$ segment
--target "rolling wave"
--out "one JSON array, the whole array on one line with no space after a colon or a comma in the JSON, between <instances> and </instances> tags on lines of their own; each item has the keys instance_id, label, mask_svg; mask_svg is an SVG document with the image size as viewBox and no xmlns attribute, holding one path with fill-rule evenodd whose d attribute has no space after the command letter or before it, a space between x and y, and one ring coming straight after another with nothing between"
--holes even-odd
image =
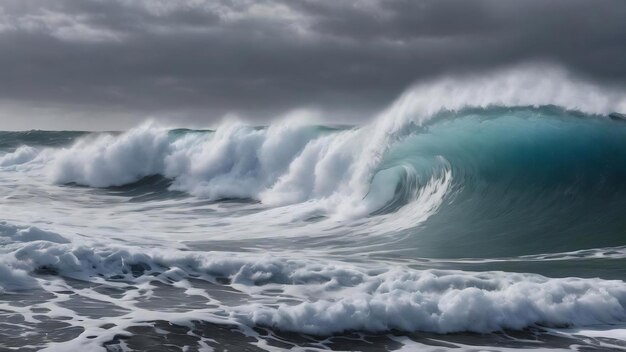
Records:
<instances>
[{"instance_id":1,"label":"rolling wave","mask_svg":"<svg viewBox=\"0 0 626 352\"><path fill-rule=\"evenodd\" d=\"M18 146L0 155L0 167L37 173L58 184L72 184L102 188L134 184L148 177L159 175L171 181L169 189L212 200L229 199L254 199L270 207L312 202L327 215L343 218L355 218L392 212L413 201L421 188L444 175L449 170L454 181L446 197L456 199L456 210L465 203L481 211L473 217L490 217L499 210L489 208L495 203L506 212L510 205L525 208L529 218L540 219L551 216L546 207L556 203L552 208L575 215L571 208L580 200L605 199L605 208L619 207L626 167L625 128L618 122L598 114L622 108L624 103L616 95L602 94L600 101L585 102L581 92L594 88L556 76L531 76L542 93L518 92L529 77L515 72L484 81L458 82L452 91L459 99L433 97L451 88L445 80L425 88L420 85L407 93L369 125L361 127L335 129L296 120L285 120L260 129L237 122L227 122L214 131L174 130L149 122L121 134L102 133L83 135L66 147ZM498 89L503 83L519 78L514 92ZM569 98L585 104L568 106L544 105L555 102L566 104ZM487 101L481 94L492 98Z\"/></svg>"},{"instance_id":2,"label":"rolling wave","mask_svg":"<svg viewBox=\"0 0 626 352\"><path fill-rule=\"evenodd\" d=\"M272 339L259 333L259 328L323 336L361 331L368 333L463 332L491 333L505 329L541 329L600 325L600 334L610 324L620 330L626 321L626 286L624 282L626 183L626 124L608 114L626 111L626 94L576 79L559 69L522 67L478 77L445 78L413 87L364 127L331 127L289 118L260 128L229 120L214 130L171 129L150 121L123 133L42 132L0 132L0 186L11 209L0 215L0 295L31 291L19 304L1 304L1 313L24 322L24 332L39 337L50 350L70 350L113 343L137 326L154 325L160 320L189 327L200 321L236 327L259 341ZM50 341L39 332L41 316L84 329L60 342ZM599 344L620 344L606 339ZM48 297L43 305L37 297Z\"/></svg>"},{"instance_id":3,"label":"rolling wave","mask_svg":"<svg viewBox=\"0 0 626 352\"><path fill-rule=\"evenodd\" d=\"M287 222L323 217L339 222L377 216L381 219L366 224L366 232L382 234L412 229L420 233L393 244L385 243L386 247L420 248L414 254L422 257L513 256L541 253L544 245L563 252L589 248L622 246L621 235L626 226L622 211L626 204L626 125L603 116L583 114L552 106L539 107L503 107L475 108L441 112L421 126L414 125L399 138L391 137L380 160L369 159L370 127L330 130L314 125L288 121L260 129L233 122L215 131L172 131L150 122L120 135L105 134L87 135L65 148L41 148L23 146L0 157L0 167L42 175L55 183L106 187L109 193L130 195L140 199L154 199L188 194L215 201L232 198L259 201L262 207L278 209L273 214ZM459 246L451 248L445 244L454 240Z\"/></svg>"}]
</instances>

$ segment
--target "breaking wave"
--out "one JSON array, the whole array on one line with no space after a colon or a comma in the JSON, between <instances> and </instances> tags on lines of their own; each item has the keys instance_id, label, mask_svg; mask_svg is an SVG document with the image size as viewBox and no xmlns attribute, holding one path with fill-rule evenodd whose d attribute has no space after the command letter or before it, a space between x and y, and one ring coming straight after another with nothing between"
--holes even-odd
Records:
<instances>
[{"instance_id":1,"label":"breaking wave","mask_svg":"<svg viewBox=\"0 0 626 352\"><path fill-rule=\"evenodd\" d=\"M160 175L173 181L170 189L213 200L229 198L253 199L271 207L313 201L328 214L339 214L340 218L357 217L398 208L413 199L418 189L434 179L440 179L448 167L453 169L452 177L476 178L487 172L506 174L512 169L532 175L534 170L524 170L523 163L539 163L538 167L550 168L555 163L564 170L562 187L577 187L572 177L583 171L601 176L601 170L609 161L618 163L617 171L604 170L620 178L623 170L623 132L613 130L614 123L605 118L609 112L626 110L625 95L570 78L566 72L555 68L519 68L485 76L456 79L442 79L412 88L370 124L359 128L329 128L290 118L261 129L233 121L222 124L216 131L171 130L154 123L147 123L122 134L92 134L81 137L70 146L61 148L22 146L0 157L0 167L39 167L53 183L105 187L131 184L151 175ZM498 166L487 162L495 158L500 158ZM471 180L459 179L457 184Z\"/></svg>"},{"instance_id":2,"label":"breaking wave","mask_svg":"<svg viewBox=\"0 0 626 352\"><path fill-rule=\"evenodd\" d=\"M105 344L130 326L151 318L178 322L205 321L318 335L356 331L379 332L490 332L508 329L626 323L626 282L594 277L594 267L572 267L575 276L505 272L497 265L523 265L511 271L525 272L533 263L563 265L579 260L623 261L626 195L626 122L609 119L609 113L626 111L626 94L579 80L559 69L521 67L478 77L445 78L413 87L367 125L356 127L325 126L291 117L261 128L229 120L213 131L171 129L150 121L123 133L3 132L0 147L0 183L21 186L3 196L14 205L16 215L6 212L0 225L0 291L9 294L27 289L56 293L71 291L124 308L123 318L110 317L118 327L106 332L98 327L68 342L77 346L97 335L91 343ZM141 307L166 285L181 289L186 296L205 297L208 303L181 313ZM38 215L30 202L48 199L50 214ZM50 278L72 278L98 286L74 290L73 283ZM83 326L100 323L77 315L72 321ZM475 268L465 271L437 267L448 260L452 267ZM100 285L125 291L106 295ZM211 252L195 248L206 244Z\"/></svg>"}]
</instances>

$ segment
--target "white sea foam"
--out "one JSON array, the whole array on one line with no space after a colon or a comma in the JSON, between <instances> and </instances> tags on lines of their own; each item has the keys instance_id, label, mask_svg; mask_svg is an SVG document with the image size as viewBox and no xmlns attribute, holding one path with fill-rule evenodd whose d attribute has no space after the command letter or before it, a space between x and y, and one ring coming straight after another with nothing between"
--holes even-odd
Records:
<instances>
[{"instance_id":1,"label":"white sea foam","mask_svg":"<svg viewBox=\"0 0 626 352\"><path fill-rule=\"evenodd\" d=\"M16 243L25 243L39 241L44 241L52 243L69 243L69 241L57 233L42 230L36 227L24 227L16 226L0 221L0 243L3 247L0 253L0 293L10 292L23 289L37 287L36 280L28 275L32 268L28 266L16 266L10 262L10 257L3 252L14 250L20 246L15 246Z\"/></svg>"},{"instance_id":2,"label":"white sea foam","mask_svg":"<svg viewBox=\"0 0 626 352\"><path fill-rule=\"evenodd\" d=\"M55 243L60 236L48 235L55 241L40 240L36 236L32 241L19 244L3 255L1 286L32 283L26 275L43 267L71 277L100 282L102 277L124 276L126 280L146 281L131 275L132 266L140 264L152 272L165 273L170 280L183 281L191 274L213 281L217 278L229 278L233 288L247 295L246 303L233 305L223 304L213 312L227 312L232 322L273 327L278 329L313 334L325 335L350 330L373 331L426 331L442 333L463 331L488 332L504 329L521 329L538 324L550 326L584 326L626 322L626 282L614 280L566 278L554 279L537 275L497 272L480 273L436 270L415 270L400 266L371 265L367 268L334 260L308 259L286 254L243 254L219 252L187 252L106 245L96 242L85 245ZM276 303L276 291L283 298L289 298L291 303Z\"/></svg>"},{"instance_id":3,"label":"white sea foam","mask_svg":"<svg viewBox=\"0 0 626 352\"><path fill-rule=\"evenodd\" d=\"M20 290L37 287L37 283L35 279L28 275L28 272L18 269L6 264L0 259L0 294L9 292L14 292Z\"/></svg>"},{"instance_id":4,"label":"white sea foam","mask_svg":"<svg viewBox=\"0 0 626 352\"><path fill-rule=\"evenodd\" d=\"M251 198L260 200L266 205L277 206L303 202L309 200L321 200L316 206L331 214L341 207L343 216L354 211L354 216L361 216L375 210L393 197L394 187L386 187L387 192L374 192L364 200L363 190L370 191L369 186L354 188L351 184L350 176L356 168L359 151L368 140L361 130L350 130L335 132L321 132L317 127L293 120L288 120L263 129L253 128L237 122L230 122L221 126L214 134L189 134L179 138L171 137L166 129L150 122L118 136L105 134L83 138L70 147L54 152L51 160L46 160L44 170L54 183L75 183L96 187L103 187L131 183L149 175L160 174L175 180L170 188L210 199L233 198Z\"/></svg>"},{"instance_id":5,"label":"white sea foam","mask_svg":"<svg viewBox=\"0 0 626 352\"><path fill-rule=\"evenodd\" d=\"M349 288L341 287L337 293L330 294L332 299L320 299L295 305L282 304L277 307L256 305L242 308L235 316L248 319L252 322L281 329L323 335L350 330L386 332L393 329L403 331L429 331L443 333L463 331L490 332L505 329L520 329L537 324L557 325L586 325L621 322L626 318L626 288L621 281L586 280L570 279L548 279L526 275L490 273L482 274L390 271Z\"/></svg>"},{"instance_id":6,"label":"white sea foam","mask_svg":"<svg viewBox=\"0 0 626 352\"><path fill-rule=\"evenodd\" d=\"M260 192L273 185L310 141L319 136L314 127L299 121L292 120L274 124L266 129L256 129L237 122L229 122L223 125L213 134L196 145L189 148L185 141L174 144L174 150L167 158L165 174L175 179L174 188L186 191L192 194L214 199L225 197L258 198Z\"/></svg>"},{"instance_id":7,"label":"white sea foam","mask_svg":"<svg viewBox=\"0 0 626 352\"><path fill-rule=\"evenodd\" d=\"M72 182L87 186L102 187L120 185L137 181L146 176L161 173L164 167L164 159L170 147L167 130L152 123L147 123L118 136L107 134L86 137L78 140L73 146L59 150L51 161L48 169L51 179L58 183L68 183Z\"/></svg>"},{"instance_id":8,"label":"white sea foam","mask_svg":"<svg viewBox=\"0 0 626 352\"><path fill-rule=\"evenodd\" d=\"M31 161L36 158L40 151L36 148L29 146L25 145L17 148L15 151L0 155L0 167L14 167Z\"/></svg>"},{"instance_id":9,"label":"white sea foam","mask_svg":"<svg viewBox=\"0 0 626 352\"><path fill-rule=\"evenodd\" d=\"M16 242L49 241L47 242L62 243L68 243L71 241L56 233L42 230L36 227L22 227L10 225L5 222L0 221L0 244L4 244Z\"/></svg>"}]
</instances>

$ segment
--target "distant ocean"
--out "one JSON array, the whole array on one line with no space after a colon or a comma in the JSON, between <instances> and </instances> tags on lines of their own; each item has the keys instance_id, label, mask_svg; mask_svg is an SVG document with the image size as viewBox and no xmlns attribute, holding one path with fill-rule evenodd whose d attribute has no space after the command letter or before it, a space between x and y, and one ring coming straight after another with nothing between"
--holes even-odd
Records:
<instances>
[{"instance_id":1,"label":"distant ocean","mask_svg":"<svg viewBox=\"0 0 626 352\"><path fill-rule=\"evenodd\" d=\"M565 75L500 72L491 77L462 80L445 79L414 87L363 126L326 126L293 118L258 127L230 121L213 130L172 129L150 121L125 132L100 133L57 131L0 132L0 351L179 351L344 350L505 351L519 349L598 351L626 349L626 122L609 118L609 113L626 111L626 96L570 79Z\"/></svg>"}]
</instances>

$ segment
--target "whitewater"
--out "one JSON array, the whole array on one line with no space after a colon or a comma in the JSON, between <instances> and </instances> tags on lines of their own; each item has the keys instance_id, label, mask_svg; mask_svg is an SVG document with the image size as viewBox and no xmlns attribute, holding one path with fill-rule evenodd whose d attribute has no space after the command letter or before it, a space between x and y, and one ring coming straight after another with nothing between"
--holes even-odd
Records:
<instances>
[{"instance_id":1,"label":"whitewater","mask_svg":"<svg viewBox=\"0 0 626 352\"><path fill-rule=\"evenodd\" d=\"M295 112L267 126L255 126L230 118L212 130L176 129L151 120L125 132L32 131L0 133L0 351L87 351L358 350L547 350L626 350L626 122L609 118L610 113L626 111L626 92L579 79L557 66L535 65L503 69L483 74L442 77L411 87L386 109L361 126L328 125L304 111Z\"/></svg>"}]
</instances>

